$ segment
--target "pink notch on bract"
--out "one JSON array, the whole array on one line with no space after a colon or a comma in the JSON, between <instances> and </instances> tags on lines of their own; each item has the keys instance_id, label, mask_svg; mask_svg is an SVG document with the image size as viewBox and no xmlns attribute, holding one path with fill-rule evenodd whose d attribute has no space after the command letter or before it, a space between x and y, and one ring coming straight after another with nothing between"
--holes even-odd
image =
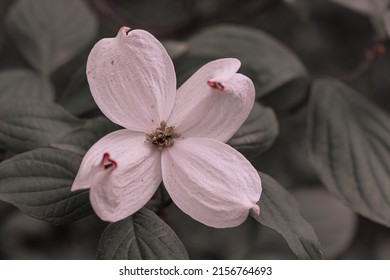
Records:
<instances>
[{"instance_id":1,"label":"pink notch on bract","mask_svg":"<svg viewBox=\"0 0 390 280\"><path fill-rule=\"evenodd\" d=\"M111 169L112 170L116 169L118 165L117 162L111 159L109 153L104 153L101 163L101 165L104 169L105 170Z\"/></svg>"},{"instance_id":2,"label":"pink notch on bract","mask_svg":"<svg viewBox=\"0 0 390 280\"><path fill-rule=\"evenodd\" d=\"M258 216L260 215L260 209L259 205L256 204L251 208L254 213Z\"/></svg>"},{"instance_id":3,"label":"pink notch on bract","mask_svg":"<svg viewBox=\"0 0 390 280\"><path fill-rule=\"evenodd\" d=\"M208 80L207 83L207 85L211 87L212 89L220 91L224 91L225 90L225 86L220 82Z\"/></svg>"}]
</instances>

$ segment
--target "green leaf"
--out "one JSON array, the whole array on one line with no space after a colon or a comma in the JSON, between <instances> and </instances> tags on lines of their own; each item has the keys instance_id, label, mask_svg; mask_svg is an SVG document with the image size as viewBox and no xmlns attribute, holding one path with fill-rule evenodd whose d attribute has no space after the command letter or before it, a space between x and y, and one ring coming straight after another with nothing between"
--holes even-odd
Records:
<instances>
[{"instance_id":1,"label":"green leaf","mask_svg":"<svg viewBox=\"0 0 390 280\"><path fill-rule=\"evenodd\" d=\"M250 114L245 122L235 134L227 143L232 146L245 155L251 157L261 153L268 149L273 143L279 132L278 122L275 114L272 109L263 106L256 102Z\"/></svg>"},{"instance_id":2,"label":"green leaf","mask_svg":"<svg viewBox=\"0 0 390 280\"><path fill-rule=\"evenodd\" d=\"M66 110L75 115L81 115L90 111L98 107L97 106L94 100L90 91L86 76L85 69L85 64L73 74L67 87L63 95L62 94L58 101Z\"/></svg>"},{"instance_id":3,"label":"green leaf","mask_svg":"<svg viewBox=\"0 0 390 280\"><path fill-rule=\"evenodd\" d=\"M273 93L264 97L261 101L265 104L273 109L279 117L284 118L290 115L294 115L294 113L298 113L299 110L307 104L308 95L310 94L311 79L308 77L301 78L295 79L286 83L272 92Z\"/></svg>"},{"instance_id":4,"label":"green leaf","mask_svg":"<svg viewBox=\"0 0 390 280\"><path fill-rule=\"evenodd\" d=\"M318 80L313 84L308 116L308 138L309 158L321 180L331 193L335 195L348 206L369 219L390 226L390 117L359 94L340 82L333 80Z\"/></svg>"},{"instance_id":5,"label":"green leaf","mask_svg":"<svg viewBox=\"0 0 390 280\"><path fill-rule=\"evenodd\" d=\"M6 24L7 30L21 51L34 68L36 68L43 76L47 76L57 68L71 59L89 44L97 32L97 19L84 2L79 0L18 0L11 8L6 17Z\"/></svg>"},{"instance_id":6,"label":"green leaf","mask_svg":"<svg viewBox=\"0 0 390 280\"><path fill-rule=\"evenodd\" d=\"M0 73L0 104L5 102L22 100L29 99L37 99L45 101L52 101L54 98L54 90L50 82L40 77L35 73L31 71L23 69L14 69L10 70L4 71Z\"/></svg>"},{"instance_id":7,"label":"green leaf","mask_svg":"<svg viewBox=\"0 0 390 280\"><path fill-rule=\"evenodd\" d=\"M53 255L48 255L48 251L58 253L62 250L50 250L50 242L52 245L55 241L58 248L66 246L58 246L57 239L53 240L53 230L54 232L53 226L48 223L28 216L20 212L7 211L2 218L2 224L0 230L0 246L2 254L2 259L8 259L17 260L24 259L28 260L49 259ZM61 235L60 240L64 237ZM57 258L61 258L59 254ZM29 242L33 240L35 242Z\"/></svg>"},{"instance_id":8,"label":"green leaf","mask_svg":"<svg viewBox=\"0 0 390 280\"><path fill-rule=\"evenodd\" d=\"M383 21L384 27L388 37L390 37L390 10L386 10L383 15Z\"/></svg>"},{"instance_id":9,"label":"green leaf","mask_svg":"<svg viewBox=\"0 0 390 280\"><path fill-rule=\"evenodd\" d=\"M291 249L299 259L322 259L322 255L318 239L311 225L300 215L298 204L291 194L288 192L272 178L266 174L260 173L263 189L259 204L261 211L259 216L252 213L251 216L260 223L280 233L285 239Z\"/></svg>"},{"instance_id":10,"label":"green leaf","mask_svg":"<svg viewBox=\"0 0 390 280\"><path fill-rule=\"evenodd\" d=\"M187 51L188 47L187 43L179 41L171 40L166 40L161 42L169 55L172 59L175 59L179 57L185 53Z\"/></svg>"},{"instance_id":11,"label":"green leaf","mask_svg":"<svg viewBox=\"0 0 390 280\"><path fill-rule=\"evenodd\" d=\"M309 188L302 188L294 191L293 193L299 204L303 217L309 221L317 234L321 244L323 254L326 259L337 259L352 245L357 229L358 216L352 210L348 208L326 190L322 187L315 187L313 186Z\"/></svg>"},{"instance_id":12,"label":"green leaf","mask_svg":"<svg viewBox=\"0 0 390 280\"><path fill-rule=\"evenodd\" d=\"M188 259L188 255L183 245L172 229L153 212L147 208L143 208L135 214L121 221L109 225L103 233L98 246L97 258L101 259Z\"/></svg>"},{"instance_id":13,"label":"green leaf","mask_svg":"<svg viewBox=\"0 0 390 280\"><path fill-rule=\"evenodd\" d=\"M60 138L67 133L83 125L82 121L71 115L60 106L54 103L47 102L43 102L36 100L25 100L18 102L13 102L11 107L8 103L0 104L0 146L3 146L12 151L21 152L40 147L46 147L55 140Z\"/></svg>"},{"instance_id":14,"label":"green leaf","mask_svg":"<svg viewBox=\"0 0 390 280\"><path fill-rule=\"evenodd\" d=\"M83 191L71 192L71 186L78 170L82 157L76 154L66 151L46 148L33 150L13 157L0 163L0 200L8 202L16 206L23 212L33 217L55 224L61 224L71 222L87 216L93 212L89 202L89 192Z\"/></svg>"},{"instance_id":15,"label":"green leaf","mask_svg":"<svg viewBox=\"0 0 390 280\"><path fill-rule=\"evenodd\" d=\"M161 0L157 1L153 0L133 1L128 1L115 1L116 6L121 8L118 12L119 16L123 16L124 20L131 21L134 26L141 26L145 29L153 33L157 32L161 34L168 34L181 29L191 23L191 20L194 16L193 7L184 1L180 0Z\"/></svg>"},{"instance_id":16,"label":"green leaf","mask_svg":"<svg viewBox=\"0 0 390 280\"><path fill-rule=\"evenodd\" d=\"M383 13L390 3L390 1L388 0L329 0L350 9L363 14L376 17Z\"/></svg>"},{"instance_id":17,"label":"green leaf","mask_svg":"<svg viewBox=\"0 0 390 280\"><path fill-rule=\"evenodd\" d=\"M301 19L302 20L308 20L313 5L313 1L311 0L283 0L284 4L289 6L292 10L294 10Z\"/></svg>"},{"instance_id":18,"label":"green leaf","mask_svg":"<svg viewBox=\"0 0 390 280\"><path fill-rule=\"evenodd\" d=\"M206 29L190 38L188 42L188 49L186 53L178 58L175 62L179 84L181 84L193 74L197 70L206 63L213 60L221 58L230 57L239 59L243 65L239 71L252 79L255 85L257 97L264 96L285 83L289 81L306 75L306 71L303 65L292 52L275 39L263 32L252 28L229 25L222 25Z\"/></svg>"},{"instance_id":19,"label":"green leaf","mask_svg":"<svg viewBox=\"0 0 390 280\"><path fill-rule=\"evenodd\" d=\"M100 117L95 119L87 120L83 126L72 131L50 144L50 146L64 150L68 150L81 155L84 155L89 148L100 139L104 136L120 128L104 117Z\"/></svg>"}]
</instances>

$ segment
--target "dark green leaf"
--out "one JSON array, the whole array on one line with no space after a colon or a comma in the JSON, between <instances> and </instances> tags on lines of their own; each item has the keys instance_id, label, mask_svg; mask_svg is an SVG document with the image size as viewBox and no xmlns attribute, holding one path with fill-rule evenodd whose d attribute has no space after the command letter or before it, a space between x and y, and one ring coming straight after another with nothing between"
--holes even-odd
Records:
<instances>
[{"instance_id":1,"label":"dark green leaf","mask_svg":"<svg viewBox=\"0 0 390 280\"><path fill-rule=\"evenodd\" d=\"M264 151L270 147L273 143L279 132L278 123L277 119L272 109L263 106L256 102L250 114L245 122L241 127L229 141L228 144L232 146L242 153L247 156L254 156Z\"/></svg>"},{"instance_id":2,"label":"dark green leaf","mask_svg":"<svg viewBox=\"0 0 390 280\"><path fill-rule=\"evenodd\" d=\"M230 57L237 58L241 61L242 65L239 71L252 79L255 85L257 97L261 97L289 81L306 75L306 71L301 62L297 59L295 55L274 38L261 31L249 28L230 25L223 25L209 28L193 36L188 42L189 47L186 54L178 58L175 62L179 83L180 85L205 63L220 58Z\"/></svg>"},{"instance_id":3,"label":"dark green leaf","mask_svg":"<svg viewBox=\"0 0 390 280\"><path fill-rule=\"evenodd\" d=\"M299 259L322 259L322 255L318 239L311 225L300 215L298 204L291 194L289 193L272 178L264 173L259 173L262 181L263 190L259 204L261 211L259 216L252 213L252 217L260 223L280 233L285 239L291 249Z\"/></svg>"},{"instance_id":4,"label":"dark green leaf","mask_svg":"<svg viewBox=\"0 0 390 280\"><path fill-rule=\"evenodd\" d=\"M71 186L75 177L82 159L79 155L66 151L45 148L47 149L38 149L21 154L0 163L0 200L8 202L19 208L22 212L39 219L55 224L61 224L71 222L80 219L92 213L89 201L89 193L86 191L71 192Z\"/></svg>"},{"instance_id":5,"label":"dark green leaf","mask_svg":"<svg viewBox=\"0 0 390 280\"><path fill-rule=\"evenodd\" d=\"M383 21L384 27L388 37L390 37L390 10L388 10L384 12L383 17Z\"/></svg>"},{"instance_id":6,"label":"dark green leaf","mask_svg":"<svg viewBox=\"0 0 390 280\"><path fill-rule=\"evenodd\" d=\"M51 246L49 245L53 240L53 226L48 223L28 216L20 212L8 213L2 219L2 224L0 228L0 246L2 255L2 259L11 259L15 260L20 259L36 260L41 259L48 259L47 252L44 252ZM61 250L51 250L57 252Z\"/></svg>"},{"instance_id":7,"label":"dark green leaf","mask_svg":"<svg viewBox=\"0 0 390 280\"><path fill-rule=\"evenodd\" d=\"M72 116L60 106L54 103L47 102L43 102L36 100L25 100L18 102L13 102L11 107L8 103L0 104L0 145L17 152L21 152L40 147L46 147L50 143L71 131L83 125L82 121Z\"/></svg>"},{"instance_id":8,"label":"dark green leaf","mask_svg":"<svg viewBox=\"0 0 390 280\"><path fill-rule=\"evenodd\" d=\"M11 8L7 15L6 22L6 26L9 33L21 51L34 68L35 68L46 77L60 66L68 61L89 44L97 31L97 20L84 1L76 0L18 0Z\"/></svg>"},{"instance_id":9,"label":"dark green leaf","mask_svg":"<svg viewBox=\"0 0 390 280\"><path fill-rule=\"evenodd\" d=\"M180 29L189 24L193 16L192 5L188 5L187 1L177 0L161 0L157 1L153 0L145 0L141 1L116 1L116 4L122 8L120 11L129 21L131 20L134 26L142 26L153 33L154 30L159 33L171 33L172 31Z\"/></svg>"},{"instance_id":10,"label":"dark green leaf","mask_svg":"<svg viewBox=\"0 0 390 280\"><path fill-rule=\"evenodd\" d=\"M309 188L302 188L293 192L293 193L299 204L301 212L304 218L308 220L312 225L319 238L324 256L327 259L334 259L340 257L351 245L354 240L357 228L357 223L358 221L357 214L343 204L326 190L322 187L315 187L313 186Z\"/></svg>"},{"instance_id":11,"label":"dark green leaf","mask_svg":"<svg viewBox=\"0 0 390 280\"><path fill-rule=\"evenodd\" d=\"M303 107L307 104L308 94L309 96L311 83L309 76L308 77L295 79L286 83L272 92L272 94L270 94L261 99L262 103L272 108L278 116L284 118L297 112Z\"/></svg>"},{"instance_id":12,"label":"dark green leaf","mask_svg":"<svg viewBox=\"0 0 390 280\"><path fill-rule=\"evenodd\" d=\"M103 233L98 246L97 258L100 259L183 259L188 259L188 255L183 245L171 228L164 222L153 212L147 208L143 208L135 214L121 221L109 225Z\"/></svg>"},{"instance_id":13,"label":"dark green leaf","mask_svg":"<svg viewBox=\"0 0 390 280\"><path fill-rule=\"evenodd\" d=\"M181 55L173 59L175 65L175 69L177 78L177 83L179 87L181 85L189 78L199 69L204 65L209 62L215 59L215 58L204 55L199 55L188 53L188 49L187 52L182 53Z\"/></svg>"},{"instance_id":14,"label":"dark green leaf","mask_svg":"<svg viewBox=\"0 0 390 280\"><path fill-rule=\"evenodd\" d=\"M64 93L58 101L64 108L71 113L75 115L81 115L90 111L98 107L97 106L94 100L90 91L85 72L85 67L83 64L73 75Z\"/></svg>"},{"instance_id":15,"label":"dark green leaf","mask_svg":"<svg viewBox=\"0 0 390 280\"><path fill-rule=\"evenodd\" d=\"M308 20L308 19L310 15L313 4L313 1L311 0L284 0L285 4L295 11L302 20Z\"/></svg>"},{"instance_id":16,"label":"dark green leaf","mask_svg":"<svg viewBox=\"0 0 390 280\"><path fill-rule=\"evenodd\" d=\"M0 104L6 102L11 101L15 101L29 99L38 99L46 101L52 101L54 98L54 90L50 82L40 77L35 73L31 71L23 69L15 69L11 70L0 72Z\"/></svg>"},{"instance_id":17,"label":"dark green leaf","mask_svg":"<svg viewBox=\"0 0 390 280\"><path fill-rule=\"evenodd\" d=\"M308 118L308 132L309 158L325 186L348 206L364 216L377 222L390 226L390 117L356 92L340 82L332 80L318 80L313 85Z\"/></svg>"},{"instance_id":18,"label":"dark green leaf","mask_svg":"<svg viewBox=\"0 0 390 280\"><path fill-rule=\"evenodd\" d=\"M188 44L184 42L171 40L166 40L161 42L171 58L174 59L178 58L186 52L188 48Z\"/></svg>"},{"instance_id":19,"label":"dark green leaf","mask_svg":"<svg viewBox=\"0 0 390 280\"><path fill-rule=\"evenodd\" d=\"M331 1L355 11L363 14L375 17L377 17L387 8L390 3L390 1L388 0L329 0Z\"/></svg>"},{"instance_id":20,"label":"dark green leaf","mask_svg":"<svg viewBox=\"0 0 390 280\"><path fill-rule=\"evenodd\" d=\"M111 132L118 129L119 127L111 122L107 119L103 117L100 117L95 119L87 120L83 126L73 131L72 131L50 144L51 147L55 147L64 150L68 150L81 155L84 155L87 150L95 143L104 136Z\"/></svg>"}]
</instances>

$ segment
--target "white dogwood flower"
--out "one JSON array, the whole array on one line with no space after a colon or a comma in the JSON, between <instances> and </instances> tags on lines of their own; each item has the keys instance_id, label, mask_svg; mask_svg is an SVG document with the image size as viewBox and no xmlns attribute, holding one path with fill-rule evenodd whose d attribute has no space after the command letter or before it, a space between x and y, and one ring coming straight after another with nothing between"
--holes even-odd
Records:
<instances>
[{"instance_id":1,"label":"white dogwood flower","mask_svg":"<svg viewBox=\"0 0 390 280\"><path fill-rule=\"evenodd\" d=\"M88 58L87 67L88 82L94 99L101 110L111 121L125 128L108 134L91 147L84 157L71 190L90 189L90 198L93 209L101 219L112 222L126 218L140 209L149 201L162 181L173 201L180 209L196 220L209 226L220 228L237 226L245 221L251 208L258 214L260 210L257 204L261 193L261 181L255 168L237 151L225 143L238 130L249 114L254 104L255 92L252 81L244 75L236 73L240 66L240 61L231 58L216 60L205 65L199 70L176 91L176 77L173 64L165 49L158 40L146 31L122 27L115 38L106 38L99 41L92 50Z\"/></svg>"}]
</instances>

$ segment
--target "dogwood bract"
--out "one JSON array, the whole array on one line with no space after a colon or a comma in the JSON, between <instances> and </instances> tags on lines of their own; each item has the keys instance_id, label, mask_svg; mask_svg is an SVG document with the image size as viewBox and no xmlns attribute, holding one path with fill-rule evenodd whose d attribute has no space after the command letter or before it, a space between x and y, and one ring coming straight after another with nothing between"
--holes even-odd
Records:
<instances>
[{"instance_id":1,"label":"dogwood bract","mask_svg":"<svg viewBox=\"0 0 390 280\"><path fill-rule=\"evenodd\" d=\"M149 201L162 181L175 204L192 218L209 226L220 228L237 226L246 220L250 209L259 214L258 202L261 194L261 181L257 172L245 157L225 143L238 130L249 114L254 104L255 90L252 81L244 75L236 73L241 63L236 59L229 58L212 61L201 68L176 91L176 77L173 64L165 49L158 40L146 31L122 27L115 38L106 38L99 41L93 48L88 58L87 67L87 77L94 100L104 114L113 122L125 128L109 134L92 146L83 159L78 173L72 187L72 191L90 188L90 198L93 209L101 219L112 222L126 218L140 209Z\"/></svg>"}]
</instances>

